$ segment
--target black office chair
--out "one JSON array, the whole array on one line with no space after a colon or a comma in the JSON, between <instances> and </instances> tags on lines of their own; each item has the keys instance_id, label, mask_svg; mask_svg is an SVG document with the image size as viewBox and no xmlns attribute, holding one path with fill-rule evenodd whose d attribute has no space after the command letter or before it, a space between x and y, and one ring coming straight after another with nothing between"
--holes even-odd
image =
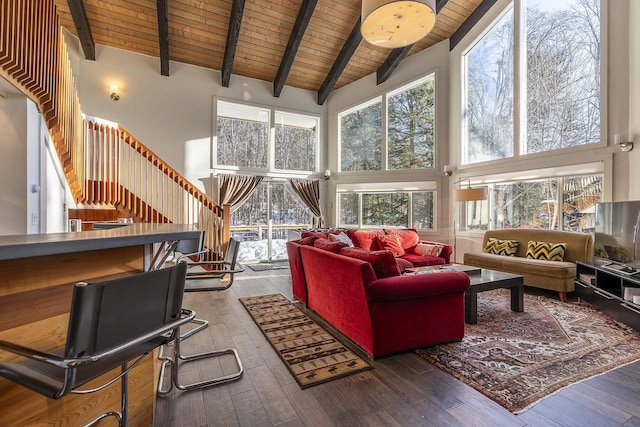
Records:
<instances>
[{"instance_id":1,"label":"black office chair","mask_svg":"<svg viewBox=\"0 0 640 427\"><path fill-rule=\"evenodd\" d=\"M201 323L199 326L187 332L168 344L173 347L170 357L161 354L160 359L164 361L162 366L158 388L158 395L165 396L175 387L180 390L185 391L199 389L240 379L243 374L243 367L236 348L228 348L186 356L180 352L180 341L207 327L208 321L195 318L194 323ZM243 267L236 263L239 246L239 242L231 238L223 261L202 261L188 262L188 266L186 278L185 291L219 291L227 289L233 284L233 278L235 274L244 271ZM185 363L224 355L232 355L238 368L235 373L188 384L180 382L180 366ZM175 258L178 261L184 261L186 257L191 258L200 254L191 240L190 244L185 244L181 246L179 241L177 248L182 248L187 252ZM170 384L168 388L163 388L166 368L170 370ZM221 284L222 280L226 275L231 276L226 284ZM220 267L224 268L216 270L207 270L206 267Z\"/></svg>"},{"instance_id":2,"label":"black office chair","mask_svg":"<svg viewBox=\"0 0 640 427\"><path fill-rule=\"evenodd\" d=\"M0 363L0 375L14 382L52 399L58 399L70 393L83 394L101 390L121 379L121 410L104 413L86 425L92 425L109 416L117 417L120 426L127 426L128 391L127 386L127 373L155 348L171 341L181 326L189 322L195 317L195 312L181 308L187 266L183 263L172 267L97 283L78 283L74 286L65 348L48 353L0 340L0 349L25 357L16 361ZM121 366L121 373L95 389L78 389L88 382L112 370Z\"/></svg>"},{"instance_id":3,"label":"black office chair","mask_svg":"<svg viewBox=\"0 0 640 427\"><path fill-rule=\"evenodd\" d=\"M233 283L235 274L243 272L244 268L237 261L240 243L231 237L226 249L224 259L219 261L201 261L189 262L186 279L185 292L196 291L218 291L228 289ZM189 254L178 257L178 261L184 260ZM228 276L226 283L222 281Z\"/></svg>"}]
</instances>

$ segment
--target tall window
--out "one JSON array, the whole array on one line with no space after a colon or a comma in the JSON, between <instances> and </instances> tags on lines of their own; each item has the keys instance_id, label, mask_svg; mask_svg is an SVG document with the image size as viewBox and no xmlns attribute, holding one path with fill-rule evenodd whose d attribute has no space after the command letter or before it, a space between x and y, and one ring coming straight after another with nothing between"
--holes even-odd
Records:
<instances>
[{"instance_id":1,"label":"tall window","mask_svg":"<svg viewBox=\"0 0 640 427\"><path fill-rule=\"evenodd\" d=\"M338 200L339 207L338 226L345 227L389 227L396 226L423 229L434 229L434 200L435 193L431 191L368 191L340 192L339 189Z\"/></svg>"},{"instance_id":2,"label":"tall window","mask_svg":"<svg viewBox=\"0 0 640 427\"><path fill-rule=\"evenodd\" d=\"M357 171L380 170L382 163L381 159L382 147L382 105L379 100L371 104L363 106L349 112L340 115L341 157L341 171Z\"/></svg>"},{"instance_id":3,"label":"tall window","mask_svg":"<svg viewBox=\"0 0 640 427\"><path fill-rule=\"evenodd\" d=\"M465 71L465 137L462 163L471 163L513 156L517 151L523 154L540 152L594 143L600 141L600 0L513 0L520 3L521 14L515 14L511 9L473 46L463 56ZM519 74L515 74L514 64L519 55L524 57ZM515 46L517 22L523 30L520 44ZM522 140L514 133L515 123L524 130ZM520 109L514 108L514 100L520 97ZM520 88L521 92L516 95L515 88Z\"/></svg>"},{"instance_id":4,"label":"tall window","mask_svg":"<svg viewBox=\"0 0 640 427\"><path fill-rule=\"evenodd\" d=\"M435 75L432 74L406 86L339 114L340 162L340 171L369 171L423 169L434 167L435 123Z\"/></svg>"},{"instance_id":5,"label":"tall window","mask_svg":"<svg viewBox=\"0 0 640 427\"><path fill-rule=\"evenodd\" d=\"M434 94L435 86L435 80L433 74L426 79L410 86L390 94L388 98L388 123L387 127L388 161L388 169L422 169L434 167L434 152L435 98Z\"/></svg>"},{"instance_id":6,"label":"tall window","mask_svg":"<svg viewBox=\"0 0 640 427\"><path fill-rule=\"evenodd\" d=\"M256 173L256 169L265 171L272 170L288 172L295 176L301 172L315 172L319 170L318 159L320 118L312 116L291 113L222 101L217 101L215 167L229 167L241 171L246 168L250 173Z\"/></svg>"},{"instance_id":7,"label":"tall window","mask_svg":"<svg viewBox=\"0 0 640 427\"><path fill-rule=\"evenodd\" d=\"M603 174L586 175L515 181L488 185L490 197L488 201L467 202L464 211L466 229L511 228L528 228L561 229L567 231L589 232L593 231L595 216L595 205L602 200Z\"/></svg>"}]
</instances>

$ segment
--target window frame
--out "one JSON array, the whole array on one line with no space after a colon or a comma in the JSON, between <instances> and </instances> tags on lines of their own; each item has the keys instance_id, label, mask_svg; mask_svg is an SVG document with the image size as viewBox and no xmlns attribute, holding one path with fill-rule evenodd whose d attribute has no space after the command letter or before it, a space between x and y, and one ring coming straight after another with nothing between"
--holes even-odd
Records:
<instances>
[{"instance_id":1,"label":"window frame","mask_svg":"<svg viewBox=\"0 0 640 427\"><path fill-rule=\"evenodd\" d=\"M241 173L260 175L266 175L274 177L301 177L322 179L321 163L323 140L323 117L318 114L301 111L297 111L266 105L238 101L234 99L230 99L219 97L213 97L213 116L210 163L212 169L217 171ZM232 165L217 165L217 141L218 107L219 103L225 103L240 107L264 110L269 111L269 132L267 150L267 168L245 167L240 167ZM311 171L305 171L275 168L275 138L276 116L278 114L303 117L317 120L316 134L316 141L315 170Z\"/></svg>"},{"instance_id":2,"label":"window frame","mask_svg":"<svg viewBox=\"0 0 640 427\"><path fill-rule=\"evenodd\" d=\"M363 101L340 110L336 113L337 121L337 169L340 174L372 174L384 172L395 173L401 173L421 171L434 171L438 166L438 95L439 91L438 80L439 71L436 69L427 72L412 80L408 83L404 83L382 92ZM433 78L434 90L433 94L434 104L433 154L434 162L434 166L430 168L408 169L389 169L388 164L389 147L388 146L388 103L390 97L419 85ZM382 115L381 122L381 140L382 144L381 151L381 170L355 171L344 171L342 168L342 117L375 104L381 102L381 111Z\"/></svg>"}]
</instances>

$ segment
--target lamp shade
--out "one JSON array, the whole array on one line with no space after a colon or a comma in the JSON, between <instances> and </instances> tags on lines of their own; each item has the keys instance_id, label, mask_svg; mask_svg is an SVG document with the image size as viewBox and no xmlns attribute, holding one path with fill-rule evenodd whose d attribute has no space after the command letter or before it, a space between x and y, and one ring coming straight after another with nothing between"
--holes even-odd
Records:
<instances>
[{"instance_id":1,"label":"lamp shade","mask_svg":"<svg viewBox=\"0 0 640 427\"><path fill-rule=\"evenodd\" d=\"M374 45L387 48L397 48L406 46L414 43L427 35L434 28L436 15L435 0L390 1L386 0L362 0L362 19L361 32L365 40Z\"/></svg>"},{"instance_id":2,"label":"lamp shade","mask_svg":"<svg viewBox=\"0 0 640 427\"><path fill-rule=\"evenodd\" d=\"M454 201L459 202L473 201L482 200L486 200L488 197L488 195L486 187L482 187L480 188L467 188L454 190Z\"/></svg>"}]
</instances>

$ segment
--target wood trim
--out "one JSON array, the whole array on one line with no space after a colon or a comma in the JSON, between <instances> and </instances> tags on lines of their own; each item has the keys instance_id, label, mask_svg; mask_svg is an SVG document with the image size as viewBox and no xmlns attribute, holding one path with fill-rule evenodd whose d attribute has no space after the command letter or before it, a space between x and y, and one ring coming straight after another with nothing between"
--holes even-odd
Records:
<instances>
[{"instance_id":1,"label":"wood trim","mask_svg":"<svg viewBox=\"0 0 640 427\"><path fill-rule=\"evenodd\" d=\"M454 49L457 45L469 32L479 21L491 8L498 0L483 0L481 4L473 11L469 17L455 32L450 38L450 51Z\"/></svg>"},{"instance_id":2,"label":"wood trim","mask_svg":"<svg viewBox=\"0 0 640 427\"><path fill-rule=\"evenodd\" d=\"M286 82L287 77L290 71L298 49L317 3L317 0L304 0L298 14L293 28L284 54L274 82L274 97L279 97Z\"/></svg>"},{"instance_id":3,"label":"wood trim","mask_svg":"<svg viewBox=\"0 0 640 427\"><path fill-rule=\"evenodd\" d=\"M222 87L229 87L232 71L240 30L245 3L245 0L233 0L233 2L226 41L224 57L221 73Z\"/></svg>"},{"instance_id":4,"label":"wood trim","mask_svg":"<svg viewBox=\"0 0 640 427\"><path fill-rule=\"evenodd\" d=\"M318 104L320 105L324 104L330 93L356 50L362 39L362 35L360 30L361 24L361 18L358 18L347 40L343 46L339 54L320 88L318 92Z\"/></svg>"},{"instance_id":5,"label":"wood trim","mask_svg":"<svg viewBox=\"0 0 640 427\"><path fill-rule=\"evenodd\" d=\"M85 59L90 60L95 60L95 43L91 31L83 0L67 0L68 5L72 16L77 33L79 39L84 53Z\"/></svg>"}]
</instances>

